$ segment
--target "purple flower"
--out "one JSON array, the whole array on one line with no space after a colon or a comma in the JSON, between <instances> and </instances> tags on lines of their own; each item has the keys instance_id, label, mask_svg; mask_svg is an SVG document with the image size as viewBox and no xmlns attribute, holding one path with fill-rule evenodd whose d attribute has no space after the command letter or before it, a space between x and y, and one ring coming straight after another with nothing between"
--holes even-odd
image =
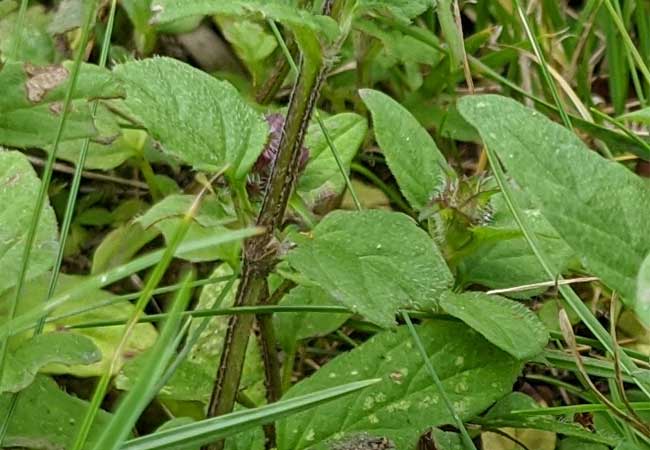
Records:
<instances>
[{"instance_id":1,"label":"purple flower","mask_svg":"<svg viewBox=\"0 0 650 450\"><path fill-rule=\"evenodd\" d=\"M269 137L263 151L257 160L253 167L253 174L258 175L265 185L270 175L277 156L282 135L285 119L284 115L277 113L272 113L265 116L270 128ZM309 158L309 150L303 145L300 157L299 171L304 170Z\"/></svg>"}]
</instances>

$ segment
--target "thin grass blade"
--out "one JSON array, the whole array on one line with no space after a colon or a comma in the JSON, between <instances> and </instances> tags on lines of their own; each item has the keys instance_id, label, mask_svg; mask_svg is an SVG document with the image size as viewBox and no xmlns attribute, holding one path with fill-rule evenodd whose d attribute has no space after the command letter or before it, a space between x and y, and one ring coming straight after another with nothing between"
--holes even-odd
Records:
<instances>
[{"instance_id":1,"label":"thin grass blade","mask_svg":"<svg viewBox=\"0 0 650 450\"><path fill-rule=\"evenodd\" d=\"M372 379L347 384L334 388L326 389L318 392L271 404L251 410L237 412L175 428L128 441L120 448L123 450L143 450L183 448L192 445L197 446L225 438L254 427L259 426L320 405L368 387L378 383L380 379Z\"/></svg>"}]
</instances>

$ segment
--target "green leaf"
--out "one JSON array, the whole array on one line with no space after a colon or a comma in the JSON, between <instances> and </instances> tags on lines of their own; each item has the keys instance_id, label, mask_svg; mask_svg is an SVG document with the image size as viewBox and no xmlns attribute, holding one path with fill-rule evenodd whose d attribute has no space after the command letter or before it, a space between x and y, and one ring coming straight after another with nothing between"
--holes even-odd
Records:
<instances>
[{"instance_id":1,"label":"green leaf","mask_svg":"<svg viewBox=\"0 0 650 450\"><path fill-rule=\"evenodd\" d=\"M217 0L199 0L188 3L182 0L155 0L151 9L156 13L153 18L153 23L165 23L192 16L213 15L217 14L265 19L270 19L291 27L306 28L323 34L330 39L338 35L338 26L334 20L325 16L311 14L279 0L231 0L227 1Z\"/></svg>"},{"instance_id":2,"label":"green leaf","mask_svg":"<svg viewBox=\"0 0 650 450\"><path fill-rule=\"evenodd\" d=\"M233 49L239 58L245 63L253 78L254 85L261 84L267 75L268 66L272 64L273 59L269 58L277 47L277 41L269 29L264 27L262 23L237 17L223 16L219 15L214 18L226 40L232 45Z\"/></svg>"},{"instance_id":3,"label":"green leaf","mask_svg":"<svg viewBox=\"0 0 650 450\"><path fill-rule=\"evenodd\" d=\"M35 381L28 388L21 392L16 408L13 414L3 446L7 448L22 448L54 450L69 448L76 433L78 424L82 419L88 406L87 402L70 395L59 389L56 383L50 378L43 376L37 376ZM94 441L108 421L111 415L101 409L97 415L90 435L89 442ZM0 398L0 411L7 411L12 394L2 394Z\"/></svg>"},{"instance_id":4,"label":"green leaf","mask_svg":"<svg viewBox=\"0 0 650 450\"><path fill-rule=\"evenodd\" d=\"M116 67L115 74L124 81L127 93L125 104L131 112L149 131L153 137L161 143L163 150L197 169L215 172L229 165L227 173L234 180L243 180L261 152L267 139L268 127L262 116L245 103L235 88L229 82L217 80L208 74L179 61L164 56L123 64Z\"/></svg>"},{"instance_id":5,"label":"green leaf","mask_svg":"<svg viewBox=\"0 0 650 450\"><path fill-rule=\"evenodd\" d=\"M196 200L196 196L192 195L186 195L177 194L170 195L154 205L144 214L136 220L145 228L149 228L165 220L172 218L182 218ZM194 215L193 220L200 225L206 227L212 227L226 224L235 220L227 214L224 208L218 200L210 196L206 196L202 201L198 212Z\"/></svg>"},{"instance_id":6,"label":"green leaf","mask_svg":"<svg viewBox=\"0 0 650 450\"><path fill-rule=\"evenodd\" d=\"M61 332L56 332L43 335L37 335L23 342L8 355L8 365L3 374L3 378L0 387L0 393L7 392L19 392L32 383L39 370L49 364L53 364L69 366L74 365L88 365L101 360L101 353L92 340L84 336Z\"/></svg>"},{"instance_id":7,"label":"green leaf","mask_svg":"<svg viewBox=\"0 0 650 450\"><path fill-rule=\"evenodd\" d=\"M159 235L159 231L155 229L144 229L138 222L129 222L108 233L97 247L93 255L91 273L93 275L101 273L125 263L132 259L143 247L154 239Z\"/></svg>"},{"instance_id":8,"label":"green leaf","mask_svg":"<svg viewBox=\"0 0 650 450\"><path fill-rule=\"evenodd\" d=\"M549 281L548 276L519 230L515 221L508 209L501 194L497 194L492 198L490 203L492 215L489 225L478 227L473 230L476 239L483 240L475 251L464 257L458 267L458 278L461 285L479 284L492 289L497 289ZM564 272L575 257L573 250L563 241L555 230L531 203L529 197L513 186L511 190L517 199L528 222L535 233L542 248L556 266L560 272ZM529 297L540 291L526 291L512 295L518 297Z\"/></svg>"},{"instance_id":9,"label":"green leaf","mask_svg":"<svg viewBox=\"0 0 650 450\"><path fill-rule=\"evenodd\" d=\"M381 326L391 326L395 321L395 315L401 307L424 308L435 305L435 298L453 284L452 276L440 252L428 235L409 217L401 213L373 210L360 212L334 211L315 227L311 237L300 239L298 246L287 255L288 262L303 275L328 293L332 298Z\"/></svg>"},{"instance_id":10,"label":"green leaf","mask_svg":"<svg viewBox=\"0 0 650 450\"><path fill-rule=\"evenodd\" d=\"M427 132L408 111L397 102L381 92L367 89L362 89L359 93L373 116L373 127L377 141L395 178L402 192L413 208L420 210L426 206L434 194L442 185L449 169L444 157L440 152L431 136Z\"/></svg>"},{"instance_id":11,"label":"green leaf","mask_svg":"<svg viewBox=\"0 0 650 450\"><path fill-rule=\"evenodd\" d=\"M466 97L459 102L460 113L477 128L487 146L497 153L510 175L537 203L542 214L581 258L585 267L612 289L616 290L646 325L650 325L650 305L636 304L636 278L643 259L650 251L650 235L647 231L647 206L650 202L650 185L618 163L606 160L587 148L577 136L543 116L505 97L487 95ZM593 180L605 180L617 189L605 189Z\"/></svg>"},{"instance_id":12,"label":"green leaf","mask_svg":"<svg viewBox=\"0 0 650 450\"><path fill-rule=\"evenodd\" d=\"M5 151L0 148L0 224L0 274L0 292L14 286L17 280L24 251L25 241L34 210L34 201L40 188L40 181L30 163L24 155L15 151ZM55 213L47 201L42 211L36 234L26 278L31 279L49 270L54 262L58 247L57 227Z\"/></svg>"},{"instance_id":13,"label":"green leaf","mask_svg":"<svg viewBox=\"0 0 650 450\"><path fill-rule=\"evenodd\" d=\"M146 229L153 227L163 233L165 239L168 243L173 237L176 228L196 197L189 195L170 195L159 202L137 220ZM184 239L190 241L229 231L224 225L233 222L234 218L228 215L221 203L213 197L207 197L202 202L198 213L193 217L193 221L188 230ZM233 264L237 264L239 257L239 243L221 244L195 251L177 253L178 257L194 262L211 261L219 259L227 261Z\"/></svg>"},{"instance_id":14,"label":"green leaf","mask_svg":"<svg viewBox=\"0 0 650 450\"><path fill-rule=\"evenodd\" d=\"M488 341L520 360L528 360L538 355L544 348L548 340L548 333L544 325L533 312L519 303L499 296L489 295L479 292L467 292L460 294L449 292L441 298L440 305L447 313L461 320L484 336Z\"/></svg>"},{"instance_id":15,"label":"green leaf","mask_svg":"<svg viewBox=\"0 0 650 450\"><path fill-rule=\"evenodd\" d=\"M174 449L195 444L206 444L236 434L253 427L259 426L313 407L320 404L326 403L376 384L378 380L364 380L338 386L295 398L270 404L265 406L249 410L240 411L190 424L128 441L122 448L123 450Z\"/></svg>"},{"instance_id":16,"label":"green leaf","mask_svg":"<svg viewBox=\"0 0 650 450\"><path fill-rule=\"evenodd\" d=\"M305 143L309 151L309 160L304 172L299 179L297 190L309 205L314 205L324 198L340 195L345 187L345 180L341 174L335 158L320 127L316 124L312 124L309 128ZM367 132L367 124L365 118L353 113L342 113L327 118L323 121L330 137L333 141L345 168L349 171L350 164L358 151Z\"/></svg>"},{"instance_id":17,"label":"green leaf","mask_svg":"<svg viewBox=\"0 0 650 450\"><path fill-rule=\"evenodd\" d=\"M408 20L417 17L428 9L433 4L427 0L359 0L359 10L362 12L373 12L386 13L402 20Z\"/></svg>"},{"instance_id":18,"label":"green leaf","mask_svg":"<svg viewBox=\"0 0 650 450\"><path fill-rule=\"evenodd\" d=\"M83 168L91 170L108 170L113 169L121 165L126 161L139 155L142 143L147 136L146 132L139 130L121 130L115 120L104 106L99 105L95 120L95 125L102 138L96 142L90 141ZM57 152L57 159L64 160L76 165L84 144L84 139L72 139L60 143ZM51 144L43 148L49 153L53 149Z\"/></svg>"},{"instance_id":19,"label":"green leaf","mask_svg":"<svg viewBox=\"0 0 650 450\"><path fill-rule=\"evenodd\" d=\"M334 441L362 434L389 439L399 449L413 449L420 434L431 427L451 423L452 419L440 396L425 370L423 361L413 344L407 326L382 332L355 349L332 360L313 375L293 386L283 398L290 398L337 385L341 380L352 381L378 376L382 381L374 388L292 417L278 424L278 446L280 450L329 449ZM418 327L418 334L461 420L471 419L511 390L512 386L522 367L519 362L489 343L477 333L464 325L447 321L431 321Z\"/></svg>"},{"instance_id":20,"label":"green leaf","mask_svg":"<svg viewBox=\"0 0 650 450\"><path fill-rule=\"evenodd\" d=\"M26 63L8 62L0 71L0 90L4 93L0 99L0 145L23 148L30 147L44 147L52 143L59 124L61 110L68 85L72 62L61 65L36 66ZM71 108L63 135L62 140L78 139L97 136L98 132L93 121L88 100L96 98L113 98L123 96L124 91L110 72L95 65L83 64L75 89L72 94Z\"/></svg>"},{"instance_id":21,"label":"green leaf","mask_svg":"<svg viewBox=\"0 0 650 450\"><path fill-rule=\"evenodd\" d=\"M57 331L76 324L105 320L126 319L132 314L133 306L129 301L110 302L116 296L106 291L94 289L81 295L75 295L68 302L54 310L50 315L54 320L46 324L43 339L57 339ZM65 333L74 336L67 339L78 339L80 343L85 343L87 339L91 340L101 353L101 359L91 365L84 361L79 365L49 365L44 368L45 372L55 374L70 374L80 377L98 376L103 373L106 361L112 358L124 330L123 326L73 329ZM117 370L125 361L134 357L150 347L155 341L157 334L152 324L143 323L136 325L124 349ZM45 274L25 284L18 308L18 318L25 312L43 303L46 297L50 274ZM85 277L60 274L55 296L73 288L85 280ZM5 324L7 299L14 295L13 289L0 296L0 324ZM109 301L110 304L97 309L89 309ZM18 345L20 341L18 336L11 341L13 345ZM65 317L73 312L77 314Z\"/></svg>"},{"instance_id":22,"label":"green leaf","mask_svg":"<svg viewBox=\"0 0 650 450\"><path fill-rule=\"evenodd\" d=\"M349 318L351 314L339 313L288 313L284 314L274 314L273 319L276 337L285 350L291 348L296 341L328 334L336 330ZM319 287L303 286L298 286L282 298L280 306L323 306L336 305L336 301L331 298L329 294Z\"/></svg>"},{"instance_id":23,"label":"green leaf","mask_svg":"<svg viewBox=\"0 0 650 450\"><path fill-rule=\"evenodd\" d=\"M24 25L21 31L21 43L20 48L16 50L16 42L17 34L15 29L18 16L18 11L13 12L4 17L0 16L0 51L5 59L17 61L28 61L34 64L43 65L51 63L57 55L54 40L48 32L48 25L52 17L43 5L36 5L29 8L26 13Z\"/></svg>"}]
</instances>

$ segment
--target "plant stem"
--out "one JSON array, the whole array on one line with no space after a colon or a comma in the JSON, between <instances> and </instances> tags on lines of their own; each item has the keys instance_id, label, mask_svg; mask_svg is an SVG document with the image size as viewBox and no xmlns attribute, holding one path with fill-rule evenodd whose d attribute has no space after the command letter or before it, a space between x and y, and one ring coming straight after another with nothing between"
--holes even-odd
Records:
<instances>
[{"instance_id":1,"label":"plant stem","mask_svg":"<svg viewBox=\"0 0 650 450\"><path fill-rule=\"evenodd\" d=\"M308 127L320 90L326 67L324 63L312 64L303 59L298 77L291 95L289 106L276 159L256 224L265 230L262 234L246 241L243 252L244 260L241 280L239 284L234 306L251 306L259 304L266 292L266 278L275 263L274 233L282 224L289 199L293 191L299 171L301 150ZM247 345L254 318L252 315L237 315L230 318L224 342L224 346L208 410L208 417L221 415L232 411L239 387ZM209 450L219 450L223 448L223 441L204 447ZM332 1L328 0L325 5L331 5Z\"/></svg>"},{"instance_id":2,"label":"plant stem","mask_svg":"<svg viewBox=\"0 0 650 450\"><path fill-rule=\"evenodd\" d=\"M278 401L282 395L283 391L282 376L281 368L279 363L280 359L277 349L277 344L273 324L273 318L272 314L263 314L256 317L259 327L259 338L264 366L267 395L268 404ZM259 306L275 306L295 285L294 281L286 280L270 295L266 295Z\"/></svg>"},{"instance_id":3,"label":"plant stem","mask_svg":"<svg viewBox=\"0 0 650 450\"><path fill-rule=\"evenodd\" d=\"M262 105L266 105L271 103L277 94L290 71L290 66L286 58L281 56L277 60L272 70L270 75L256 93L255 97L257 102ZM297 53L297 46L294 41L289 41L287 45L289 53L293 55Z\"/></svg>"}]
</instances>

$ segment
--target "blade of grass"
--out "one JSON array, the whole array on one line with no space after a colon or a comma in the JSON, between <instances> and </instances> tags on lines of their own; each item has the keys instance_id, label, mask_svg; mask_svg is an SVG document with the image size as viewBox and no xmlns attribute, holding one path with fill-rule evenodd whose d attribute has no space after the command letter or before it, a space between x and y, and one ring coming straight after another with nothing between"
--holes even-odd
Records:
<instances>
[{"instance_id":1,"label":"blade of grass","mask_svg":"<svg viewBox=\"0 0 650 450\"><path fill-rule=\"evenodd\" d=\"M46 302L53 296L58 282L60 269L63 260L66 243L71 225L84 167L90 143L90 138L86 138L83 142L80 154L76 165L70 190L60 231L60 242L54 266L53 266L46 296L44 300ZM107 23L98 64L100 68L105 68L107 63L116 10L117 0L112 0L108 16ZM40 319L35 331L35 335L40 334L45 324L46 316ZM99 101L94 99L91 108L91 116L94 120L98 109ZM57 141L52 151L53 154L57 153L58 145Z\"/></svg>"},{"instance_id":2,"label":"blade of grass","mask_svg":"<svg viewBox=\"0 0 650 450\"><path fill-rule=\"evenodd\" d=\"M269 423L288 416L317 406L371 386L382 380L376 379L355 382L267 405L256 409L236 412L163 431L128 441L122 446L122 450L145 450L187 448L189 446L199 446L216 440L220 440L251 428Z\"/></svg>"},{"instance_id":3,"label":"blade of grass","mask_svg":"<svg viewBox=\"0 0 650 450\"><path fill-rule=\"evenodd\" d=\"M539 61L540 66L544 80L548 87L551 93L561 118L566 127L572 130L573 126L568 114L565 109L549 70L547 61L536 37L530 26L525 12L521 6L519 0L514 0L514 4L516 8L526 34L536 56Z\"/></svg>"},{"instance_id":4,"label":"blade of grass","mask_svg":"<svg viewBox=\"0 0 650 450\"><path fill-rule=\"evenodd\" d=\"M325 305L321 306L301 305L288 306L274 305L259 305L255 306L243 306L226 308L210 309L203 309L187 311L182 314L184 317L199 318L210 318L218 316L223 316L241 314L246 314L265 315L277 313L304 313L308 312L319 313L334 313L349 314L352 312L349 308L342 306L331 306ZM66 329L79 329L118 326L124 325L127 321L126 319L116 319L112 320L106 320L89 322L71 325ZM152 314L139 318L138 323L153 323L165 320L168 316L167 312L159 314Z\"/></svg>"},{"instance_id":5,"label":"blade of grass","mask_svg":"<svg viewBox=\"0 0 650 450\"><path fill-rule=\"evenodd\" d=\"M54 139L53 148L49 155L42 175L42 179L31 220L27 232L20 264L20 268L14 295L10 303L8 317L9 321L15 318L18 306L28 269L31 253L50 184L57 152L68 118L73 95L77 82L84 54L90 35L96 8L97 0L94 0L87 5L87 14L84 18L77 50L69 79L69 83L65 95L61 114ZM18 394L14 394L11 398L9 405L0 425L0 445L4 440L12 416L18 400ZM16 50L20 49L25 14L28 1L22 0L17 25ZM0 341L0 381L3 377L7 354L8 338ZM60 248L59 253L63 253Z\"/></svg>"},{"instance_id":6,"label":"blade of grass","mask_svg":"<svg viewBox=\"0 0 650 450\"><path fill-rule=\"evenodd\" d=\"M650 160L650 154L637 144L626 136L620 135L609 129L582 119L574 115L569 114L570 119L574 125L598 139L616 141L618 146L623 150L629 151L646 160ZM468 60L470 67L474 73L482 75L509 89L530 99L541 107L559 114L557 107L543 99L536 96L502 75L480 59L468 54ZM405 25L398 21L385 17L378 17L382 22L410 36L440 52L447 53L448 49L442 46L435 40L435 36L420 28Z\"/></svg>"},{"instance_id":7,"label":"blade of grass","mask_svg":"<svg viewBox=\"0 0 650 450\"><path fill-rule=\"evenodd\" d=\"M523 417L529 417L551 415L570 415L582 413L608 411L607 406L600 403L592 403L590 404L583 404L564 406L539 408L518 410L514 410L508 415ZM631 402L630 404L636 411L650 411L650 402ZM625 406L621 403L615 403L618 407L622 408Z\"/></svg>"},{"instance_id":8,"label":"blade of grass","mask_svg":"<svg viewBox=\"0 0 650 450\"><path fill-rule=\"evenodd\" d=\"M648 85L650 85L650 70L646 64L627 31L625 24L612 4L611 0L604 0L605 5L613 21L622 37L626 47L631 54L633 59Z\"/></svg>"},{"instance_id":9,"label":"blade of grass","mask_svg":"<svg viewBox=\"0 0 650 450\"><path fill-rule=\"evenodd\" d=\"M178 248L190 227L200 207L201 199L207 190L207 186L201 190L177 227L162 257L153 270L140 296L134 306L134 310L126 325L119 342L112 357L108 362L96 386L94 393L73 444L72 450L82 450L85 446L87 438L101 404L106 394L111 377L117 367L120 355L146 306L150 299L154 290L161 280L168 268ZM222 175L226 167L221 172L215 175L213 180Z\"/></svg>"},{"instance_id":10,"label":"blade of grass","mask_svg":"<svg viewBox=\"0 0 650 450\"><path fill-rule=\"evenodd\" d=\"M436 2L435 10L442 34L447 44L448 49L449 69L452 73L459 67L464 58L464 45L462 37L459 35L459 31L456 26L456 22L452 11L454 0L440 0Z\"/></svg>"},{"instance_id":11,"label":"blade of grass","mask_svg":"<svg viewBox=\"0 0 650 450\"><path fill-rule=\"evenodd\" d=\"M56 316L51 316L46 319L46 323L58 321L67 318L106 307L121 302L125 302L139 298L142 292L138 291L133 293L117 296L96 304L75 310ZM217 284L233 280L235 276L224 276L199 280L189 283L190 288L200 287L212 284ZM170 285L155 289L152 294L154 296L177 291L184 285L181 282L176 284ZM78 327L76 324L67 329ZM145 320L147 316L140 321Z\"/></svg>"},{"instance_id":12,"label":"blade of grass","mask_svg":"<svg viewBox=\"0 0 650 450\"><path fill-rule=\"evenodd\" d=\"M167 249L161 249L142 256L130 262L111 269L103 273L92 276L70 289L51 298L49 302L31 309L12 320L0 325L0 341L23 330L31 328L44 315L74 299L93 291L102 288L133 274L156 264L161 260ZM234 230L227 233L185 242L178 247L177 254L199 250L226 243L245 239L260 234L262 229L253 227L239 230Z\"/></svg>"},{"instance_id":13,"label":"blade of grass","mask_svg":"<svg viewBox=\"0 0 650 450\"><path fill-rule=\"evenodd\" d=\"M182 349L164 373L157 387L157 390L162 389L172 377L174 373L186 358L191 350L207 327L211 316L206 315L200 323L188 337ZM215 311L214 306L221 304L225 297L232 288L236 279L233 275L227 284L221 291L219 295L211 306L210 312ZM179 340L174 347L177 348L183 335L185 334L191 322L188 320L184 326L183 331L179 336Z\"/></svg>"},{"instance_id":14,"label":"blade of grass","mask_svg":"<svg viewBox=\"0 0 650 450\"><path fill-rule=\"evenodd\" d=\"M25 21L26 14L29 1L27 0L21 0L20 6L14 30L14 35L13 52L10 57L16 58L20 51L22 45L23 29ZM2 442L0 439L0 443Z\"/></svg>"},{"instance_id":15,"label":"blade of grass","mask_svg":"<svg viewBox=\"0 0 650 450\"><path fill-rule=\"evenodd\" d=\"M460 432L463 444L466 450L477 450L465 427L463 422L457 414L453 405L446 393L444 386L431 362L427 353L407 312L401 312L412 337L423 359L426 369L436 386L445 405L452 417L455 426Z\"/></svg>"},{"instance_id":16,"label":"blade of grass","mask_svg":"<svg viewBox=\"0 0 650 450\"><path fill-rule=\"evenodd\" d=\"M591 108L591 112L598 117L614 125L618 129L645 148L650 155L650 143L642 139L635 133L625 126L621 121L611 117L595 108Z\"/></svg>"},{"instance_id":17,"label":"blade of grass","mask_svg":"<svg viewBox=\"0 0 650 450\"><path fill-rule=\"evenodd\" d=\"M512 195L507 181L496 156L490 149L486 147L488 157L493 173L508 207L522 233L541 266L550 278L562 279L558 271L553 266L547 256L541 249L536 237L529 227L518 205ZM590 310L577 295L569 285L559 285L558 290L566 302L609 353L613 355L614 349L610 336L607 331L593 315ZM624 352L621 356L621 363L624 370L634 381L641 390L650 398L650 385L637 376L638 367Z\"/></svg>"},{"instance_id":18,"label":"blade of grass","mask_svg":"<svg viewBox=\"0 0 650 450\"><path fill-rule=\"evenodd\" d=\"M606 396L600 392L591 379L585 368L582 358L578 350L572 325L564 307L559 310L559 322L562 333L575 361L577 369L576 375L585 388L589 390L601 403L608 407L608 413L614 418L621 420L624 425L628 425L639 431L646 436L650 436L650 428L641 421L637 420L637 418L618 407ZM613 380L619 373L615 362L614 367L614 377L609 378Z\"/></svg>"},{"instance_id":19,"label":"blade of grass","mask_svg":"<svg viewBox=\"0 0 650 450\"><path fill-rule=\"evenodd\" d=\"M92 448L94 450L117 450L127 438L143 410L158 392L157 387L158 381L163 374L166 367L176 351L176 347L172 345L181 323L182 313L186 308L191 297L191 289L189 285L195 274L189 272L184 278L183 285L179 291L154 346L149 351L148 361L144 365L134 386L121 401L110 422L104 429Z\"/></svg>"}]
</instances>

